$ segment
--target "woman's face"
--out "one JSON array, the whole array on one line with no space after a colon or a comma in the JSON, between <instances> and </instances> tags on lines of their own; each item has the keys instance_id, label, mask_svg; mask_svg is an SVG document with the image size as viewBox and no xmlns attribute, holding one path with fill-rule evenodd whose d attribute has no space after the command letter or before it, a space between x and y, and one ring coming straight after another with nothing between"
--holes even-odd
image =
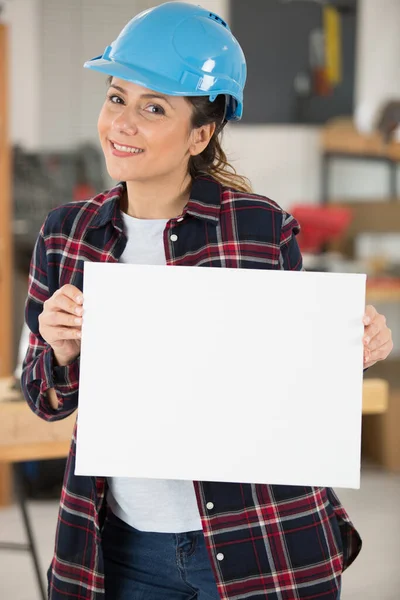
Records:
<instances>
[{"instance_id":1,"label":"woman's face","mask_svg":"<svg viewBox=\"0 0 400 600\"><path fill-rule=\"evenodd\" d=\"M210 125L203 128L192 130L191 123L192 105L183 97L164 95L125 80L113 78L98 120L98 131L109 174L114 179L120 181L140 181L180 174L186 175L189 156L203 151L209 141Z\"/></svg>"}]
</instances>

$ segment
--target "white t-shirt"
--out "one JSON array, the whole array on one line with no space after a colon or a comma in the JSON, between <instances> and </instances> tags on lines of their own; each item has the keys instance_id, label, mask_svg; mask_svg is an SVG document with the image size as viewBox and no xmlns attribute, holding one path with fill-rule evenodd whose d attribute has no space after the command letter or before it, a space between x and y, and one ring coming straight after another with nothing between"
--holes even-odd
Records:
<instances>
[{"instance_id":1,"label":"white t-shirt","mask_svg":"<svg viewBox=\"0 0 400 600\"><path fill-rule=\"evenodd\" d=\"M108 478L109 489L107 501L114 514L129 525L141 531L168 533L181 533L191 531L197 531L202 529L194 488L192 481L131 478L118 478ZM137 219L122 213L124 222L124 228L128 239L126 248L120 259L121 263L162 265L166 264L163 237L164 230L168 220L153 220ZM189 432L187 439L183 431L182 438L182 452L190 451ZM132 423L132 431L134 436L135 427L140 427L140 423ZM132 460L140 460L140 457L132 457ZM138 402L141 398L134 398L133 401Z\"/></svg>"}]
</instances>

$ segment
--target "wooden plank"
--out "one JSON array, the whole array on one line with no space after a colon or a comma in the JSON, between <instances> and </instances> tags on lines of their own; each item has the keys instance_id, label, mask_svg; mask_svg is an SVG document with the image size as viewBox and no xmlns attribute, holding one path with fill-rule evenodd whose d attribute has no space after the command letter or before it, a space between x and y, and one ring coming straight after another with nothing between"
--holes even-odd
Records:
<instances>
[{"instance_id":1,"label":"wooden plank","mask_svg":"<svg viewBox=\"0 0 400 600\"><path fill-rule=\"evenodd\" d=\"M346 237L353 237L361 233L367 232L374 233L400 233L400 199L394 199L390 201L364 201L353 200L331 199L329 204L351 210L353 217L348 229L346 233Z\"/></svg>"},{"instance_id":2,"label":"wooden plank","mask_svg":"<svg viewBox=\"0 0 400 600\"><path fill-rule=\"evenodd\" d=\"M13 498L12 471L12 463L0 463L0 508L11 505Z\"/></svg>"},{"instance_id":3,"label":"wooden plank","mask_svg":"<svg viewBox=\"0 0 400 600\"><path fill-rule=\"evenodd\" d=\"M6 25L0 23L0 149L0 273L0 376L9 375L12 371L12 250L12 237L11 176L11 155L8 131L8 122L9 118L8 107L8 33Z\"/></svg>"},{"instance_id":4,"label":"wooden plank","mask_svg":"<svg viewBox=\"0 0 400 600\"><path fill-rule=\"evenodd\" d=\"M387 158L397 162L400 161L400 143L393 141L386 144L381 134L377 131L370 134L363 134L359 133L351 119L341 118L332 120L321 130L321 138L320 142L322 151L327 152L336 152L351 155L362 155L369 157Z\"/></svg>"},{"instance_id":5,"label":"wooden plank","mask_svg":"<svg viewBox=\"0 0 400 600\"><path fill-rule=\"evenodd\" d=\"M25 401L20 391L13 389L13 377L8 377L4 378L0 378L0 451L3 446L58 442L70 442L76 420L76 414L73 414L66 418L52 422L48 422L40 418L32 412Z\"/></svg>"},{"instance_id":6,"label":"wooden plank","mask_svg":"<svg viewBox=\"0 0 400 600\"><path fill-rule=\"evenodd\" d=\"M16 402L4 402L0 403L0 452L2 452L3 446L18 445L59 442L70 442L74 427L76 415L72 415L64 419L52 422L48 422L35 415L24 401Z\"/></svg>"},{"instance_id":7,"label":"wooden plank","mask_svg":"<svg viewBox=\"0 0 400 600\"><path fill-rule=\"evenodd\" d=\"M49 459L64 458L68 456L70 445L69 439L64 441L48 442L41 442L26 444L16 444L0 446L0 463L9 463L27 461L45 460Z\"/></svg>"}]
</instances>

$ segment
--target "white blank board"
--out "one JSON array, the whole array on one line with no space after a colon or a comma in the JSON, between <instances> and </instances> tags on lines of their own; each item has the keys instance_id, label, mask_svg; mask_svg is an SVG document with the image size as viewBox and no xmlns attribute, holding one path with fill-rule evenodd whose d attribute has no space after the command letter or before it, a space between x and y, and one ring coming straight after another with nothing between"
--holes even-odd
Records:
<instances>
[{"instance_id":1,"label":"white blank board","mask_svg":"<svg viewBox=\"0 0 400 600\"><path fill-rule=\"evenodd\" d=\"M76 474L87 475L359 488L360 466L363 360L363 317L365 309L365 275L116 264L86 262L84 269L84 317L81 352Z\"/></svg>"}]
</instances>

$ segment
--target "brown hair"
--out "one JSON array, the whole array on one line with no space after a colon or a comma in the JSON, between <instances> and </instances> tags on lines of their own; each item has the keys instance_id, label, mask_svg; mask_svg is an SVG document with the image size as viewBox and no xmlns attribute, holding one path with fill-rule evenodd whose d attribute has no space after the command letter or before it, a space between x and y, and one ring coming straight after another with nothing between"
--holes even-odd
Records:
<instances>
[{"instance_id":1,"label":"brown hair","mask_svg":"<svg viewBox=\"0 0 400 600\"><path fill-rule=\"evenodd\" d=\"M219 95L212 103L207 96L202 96L186 97L187 101L193 106L192 121L192 127L197 128L212 123L216 123L216 129L207 146L203 152L196 156L192 156L189 161L189 171L192 179L201 174L210 175L223 185L248 193L252 192L251 184L247 177L237 174L235 169L229 162L221 144L223 128L225 124L225 111L226 99L225 95Z\"/></svg>"},{"instance_id":2,"label":"brown hair","mask_svg":"<svg viewBox=\"0 0 400 600\"><path fill-rule=\"evenodd\" d=\"M225 123L225 115L226 95L219 95L212 103L207 96L187 96L186 99L193 107L192 119L192 128L198 128L208 124L215 123L216 127L215 131L204 151L200 154L196 156L192 156L189 161L189 173L193 179L202 174L210 176L223 185L248 193L252 192L251 184L247 177L237 174L235 169L229 162L221 144L222 137L222 133ZM108 87L112 81L112 76L106 78Z\"/></svg>"}]
</instances>

